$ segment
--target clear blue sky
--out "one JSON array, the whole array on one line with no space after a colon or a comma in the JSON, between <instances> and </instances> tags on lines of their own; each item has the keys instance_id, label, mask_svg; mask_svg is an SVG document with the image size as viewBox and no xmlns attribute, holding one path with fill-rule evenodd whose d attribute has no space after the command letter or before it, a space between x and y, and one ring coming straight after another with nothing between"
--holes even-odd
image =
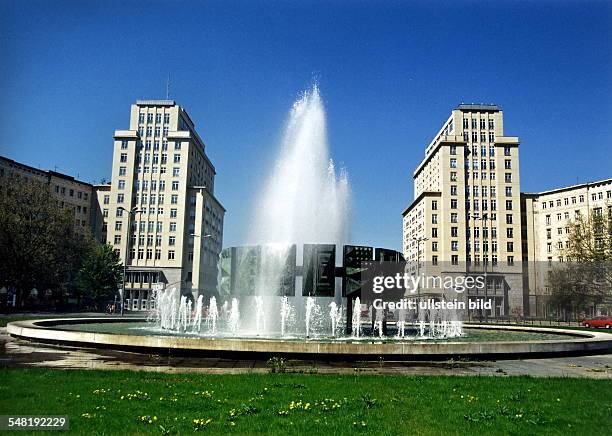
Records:
<instances>
[{"instance_id":1,"label":"clear blue sky","mask_svg":"<svg viewBox=\"0 0 612 436\"><path fill-rule=\"evenodd\" d=\"M128 128L130 104L141 98L164 98L168 71L172 75L171 96L188 110L207 146L207 152L217 168L216 194L227 208L224 246L242 243L253 200L275 152L287 112L297 95L318 78L328 113L332 157L349 170L354 197L354 242L401 248L401 212L412 200L412 172L423 156L424 148L459 102L495 102L504 109L506 134L521 137L521 191L537 191L584 181L612 177L612 2L461 2L422 2L338 1L318 2L56 1L0 0L0 153L18 161L79 176L88 182L110 176L113 130Z\"/></svg>"}]
</instances>

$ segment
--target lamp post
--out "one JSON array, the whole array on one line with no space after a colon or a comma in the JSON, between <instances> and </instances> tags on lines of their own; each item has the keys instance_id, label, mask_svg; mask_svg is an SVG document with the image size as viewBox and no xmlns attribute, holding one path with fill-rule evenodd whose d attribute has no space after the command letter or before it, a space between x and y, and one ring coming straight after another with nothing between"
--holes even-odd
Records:
<instances>
[{"instance_id":1,"label":"lamp post","mask_svg":"<svg viewBox=\"0 0 612 436\"><path fill-rule=\"evenodd\" d=\"M212 238L212 234L208 234L201 236L197 234L193 233L190 233L190 237L195 237L193 238L200 237L201 237L202 241L203 239ZM201 255L198 255L198 261L199 259L201 264ZM198 294L199 292L199 277L198 279ZM199 264L198 267L198 273L199 275L200 266ZM199 252L201 248L202 247L199 247Z\"/></svg>"},{"instance_id":2,"label":"lamp post","mask_svg":"<svg viewBox=\"0 0 612 436\"><path fill-rule=\"evenodd\" d=\"M421 276L420 275L420 246L421 242L427 241L429 239L426 237L421 236L423 237L415 237L411 238L417 243L417 277ZM417 292L419 304L420 304L420 278L417 283Z\"/></svg>"},{"instance_id":3,"label":"lamp post","mask_svg":"<svg viewBox=\"0 0 612 436\"><path fill-rule=\"evenodd\" d=\"M131 219L135 214L140 212L137 207L133 207L133 208L129 210L121 206L117 209L127 213L127 224L126 241L125 258L123 264L123 280L122 289L120 295L120 313L123 317L124 309L124 301L126 281L126 277L127 263L129 256L129 242L131 231Z\"/></svg>"},{"instance_id":4,"label":"lamp post","mask_svg":"<svg viewBox=\"0 0 612 436\"><path fill-rule=\"evenodd\" d=\"M484 302L487 303L488 293L487 273L488 259L488 251L485 255L483 251L484 278L485 286L484 292L485 290L485 297ZM489 230L487 224L488 218L488 214L483 214L481 218L474 218L474 221L479 220L483 222L483 232L484 234L484 228L488 229L487 230L487 237L488 239ZM484 309L485 318L485 322L488 322L488 309Z\"/></svg>"}]
</instances>

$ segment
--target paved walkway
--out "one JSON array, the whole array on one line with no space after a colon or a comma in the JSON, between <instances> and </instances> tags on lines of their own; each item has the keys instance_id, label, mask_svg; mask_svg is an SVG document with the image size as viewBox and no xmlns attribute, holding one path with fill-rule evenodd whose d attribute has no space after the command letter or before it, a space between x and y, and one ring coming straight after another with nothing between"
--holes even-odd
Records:
<instances>
[{"instance_id":1,"label":"paved walkway","mask_svg":"<svg viewBox=\"0 0 612 436\"><path fill-rule=\"evenodd\" d=\"M215 374L264 373L268 371L265 361L255 360L236 360L212 358L176 357L153 355L88 348L59 347L50 345L37 344L13 338L8 335L5 328L0 328L0 367L24 368L31 367L41 367L67 369L94 369L105 370L120 369L171 373L194 372ZM604 379L612 379L612 354L603 355L553 358L472 362L458 361L426 362L332 362L292 361L288 362L288 371L305 373L356 374L439 375L477 375L500 376L528 375L536 377L580 377Z\"/></svg>"}]
</instances>

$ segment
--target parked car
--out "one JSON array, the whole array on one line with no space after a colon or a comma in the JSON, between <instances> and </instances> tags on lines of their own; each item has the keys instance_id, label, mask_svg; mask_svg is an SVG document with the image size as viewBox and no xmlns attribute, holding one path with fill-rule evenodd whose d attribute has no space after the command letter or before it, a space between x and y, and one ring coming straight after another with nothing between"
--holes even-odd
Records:
<instances>
[{"instance_id":1,"label":"parked car","mask_svg":"<svg viewBox=\"0 0 612 436\"><path fill-rule=\"evenodd\" d=\"M600 327L604 327L608 329L612 328L612 316L598 316L582 320L582 325L588 328L593 327L597 328Z\"/></svg>"}]
</instances>

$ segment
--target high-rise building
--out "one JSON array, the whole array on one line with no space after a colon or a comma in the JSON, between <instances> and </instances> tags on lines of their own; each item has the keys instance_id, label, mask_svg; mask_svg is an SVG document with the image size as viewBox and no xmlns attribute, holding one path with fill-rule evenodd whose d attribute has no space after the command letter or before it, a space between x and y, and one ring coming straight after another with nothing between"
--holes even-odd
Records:
<instances>
[{"instance_id":1,"label":"high-rise building","mask_svg":"<svg viewBox=\"0 0 612 436\"><path fill-rule=\"evenodd\" d=\"M520 208L519 137L504 135L503 111L497 105L461 104L454 110L426 149L424 158L413 174L414 184L414 201L403 213L403 247L406 260L442 272L487 273L487 285L485 289L471 292L476 296L495 300L487 316L503 316L522 311L523 304L521 266L521 219Z\"/></svg>"},{"instance_id":2,"label":"high-rise building","mask_svg":"<svg viewBox=\"0 0 612 436\"><path fill-rule=\"evenodd\" d=\"M204 143L196 131L193 123L186 111L172 100L142 100L131 106L130 126L128 130L116 130L114 136L114 149L110 189L103 186L96 190L99 201L99 214L102 218L107 241L114 246L127 266L127 281L124 296L125 307L134 310L148 309L152 303L151 292L155 284L162 283L169 287L180 288L183 295L213 294L216 288L217 262L222 246L224 208L214 195L216 170L206 154Z\"/></svg>"},{"instance_id":3,"label":"high-rise building","mask_svg":"<svg viewBox=\"0 0 612 436\"><path fill-rule=\"evenodd\" d=\"M17 183L16 178L27 179L31 179L48 185L49 189L59 208L66 209L74 209L75 230L81 232L93 227L92 215L95 202L93 198L93 188L91 184L86 182L80 181L71 176L54 171L38 169L22 163L0 156L0 187L12 183Z\"/></svg>"}]
</instances>

